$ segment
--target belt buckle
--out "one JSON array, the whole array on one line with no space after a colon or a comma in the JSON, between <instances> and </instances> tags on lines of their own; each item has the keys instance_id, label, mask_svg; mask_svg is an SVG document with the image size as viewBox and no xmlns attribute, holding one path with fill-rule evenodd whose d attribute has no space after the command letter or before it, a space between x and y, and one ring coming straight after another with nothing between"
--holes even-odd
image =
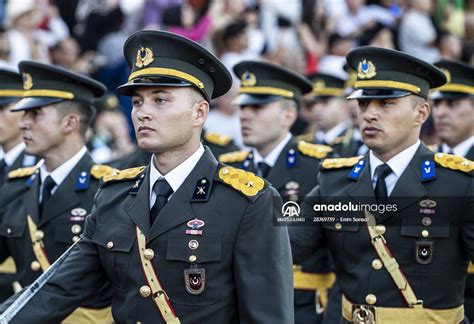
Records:
<instances>
[{"instance_id":1,"label":"belt buckle","mask_svg":"<svg viewBox=\"0 0 474 324\"><path fill-rule=\"evenodd\" d=\"M352 323L359 324L376 324L376 308L373 306L354 304L352 307Z\"/></svg>"}]
</instances>

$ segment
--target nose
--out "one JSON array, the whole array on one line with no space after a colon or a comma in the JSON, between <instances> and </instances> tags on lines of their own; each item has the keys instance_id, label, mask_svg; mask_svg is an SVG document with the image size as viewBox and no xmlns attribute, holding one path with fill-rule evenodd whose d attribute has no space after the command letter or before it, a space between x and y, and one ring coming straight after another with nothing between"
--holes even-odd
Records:
<instances>
[{"instance_id":1,"label":"nose","mask_svg":"<svg viewBox=\"0 0 474 324\"><path fill-rule=\"evenodd\" d=\"M449 111L449 107L447 103L445 102L440 102L436 103L435 101L433 112L433 116L436 118L440 118L446 115Z\"/></svg>"},{"instance_id":2,"label":"nose","mask_svg":"<svg viewBox=\"0 0 474 324\"><path fill-rule=\"evenodd\" d=\"M29 129L31 124L30 123L31 119L27 113L24 113L19 123L19 128L23 131Z\"/></svg>"},{"instance_id":3,"label":"nose","mask_svg":"<svg viewBox=\"0 0 474 324\"><path fill-rule=\"evenodd\" d=\"M149 112L149 105L144 102L140 107L136 108L133 108L137 111L135 113L136 117L139 121L150 120L151 120L151 116Z\"/></svg>"},{"instance_id":4,"label":"nose","mask_svg":"<svg viewBox=\"0 0 474 324\"><path fill-rule=\"evenodd\" d=\"M250 120L253 114L253 108L250 106L244 106L240 107L240 120L243 121Z\"/></svg>"},{"instance_id":5,"label":"nose","mask_svg":"<svg viewBox=\"0 0 474 324\"><path fill-rule=\"evenodd\" d=\"M378 119L378 108L376 104L375 100L370 100L367 104L365 108L361 110L359 110L359 116L361 116L366 122L370 122L374 121Z\"/></svg>"}]
</instances>

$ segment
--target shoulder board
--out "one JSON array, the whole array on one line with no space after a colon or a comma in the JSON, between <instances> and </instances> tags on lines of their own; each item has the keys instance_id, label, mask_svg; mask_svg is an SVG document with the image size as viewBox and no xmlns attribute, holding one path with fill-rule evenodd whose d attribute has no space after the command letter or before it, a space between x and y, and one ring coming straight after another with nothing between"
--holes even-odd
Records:
<instances>
[{"instance_id":1,"label":"shoulder board","mask_svg":"<svg viewBox=\"0 0 474 324\"><path fill-rule=\"evenodd\" d=\"M261 178L254 174L243 170L227 166L224 166L219 169L218 176L222 181L238 191L242 192L245 196L252 197L256 197L261 191L265 186L265 181Z\"/></svg>"},{"instance_id":2,"label":"shoulder board","mask_svg":"<svg viewBox=\"0 0 474 324\"><path fill-rule=\"evenodd\" d=\"M8 175L8 179L21 178L29 176L33 174L39 168L36 166L31 166L33 167L28 167L16 169L9 172Z\"/></svg>"},{"instance_id":3,"label":"shoulder board","mask_svg":"<svg viewBox=\"0 0 474 324\"><path fill-rule=\"evenodd\" d=\"M96 164L94 164L91 169L90 172L90 173L94 178L99 179L107 175L110 175L119 170L106 165Z\"/></svg>"},{"instance_id":4,"label":"shoulder board","mask_svg":"<svg viewBox=\"0 0 474 324\"><path fill-rule=\"evenodd\" d=\"M105 183L118 181L134 179L139 175L145 170L146 166L140 166L142 167L138 167L122 170L118 170L112 173L113 174L105 175L103 178L103 182Z\"/></svg>"},{"instance_id":5,"label":"shoulder board","mask_svg":"<svg viewBox=\"0 0 474 324\"><path fill-rule=\"evenodd\" d=\"M303 141L311 143L314 142L314 134L310 133L306 133L298 136L295 138L299 141Z\"/></svg>"},{"instance_id":6,"label":"shoulder board","mask_svg":"<svg viewBox=\"0 0 474 324\"><path fill-rule=\"evenodd\" d=\"M251 151L245 150L240 150L242 151L237 151L223 154L219 156L219 161L222 163L230 163L243 162L247 157L250 152Z\"/></svg>"},{"instance_id":7,"label":"shoulder board","mask_svg":"<svg viewBox=\"0 0 474 324\"><path fill-rule=\"evenodd\" d=\"M331 151L332 153L332 148L328 146L319 144L314 144L303 141L298 142L298 150L303 154L314 158L321 159L325 158Z\"/></svg>"},{"instance_id":8,"label":"shoulder board","mask_svg":"<svg viewBox=\"0 0 474 324\"><path fill-rule=\"evenodd\" d=\"M429 144L431 145L426 145L428 149L434 152L437 152L438 150L438 144Z\"/></svg>"},{"instance_id":9,"label":"shoulder board","mask_svg":"<svg viewBox=\"0 0 474 324\"><path fill-rule=\"evenodd\" d=\"M210 143L220 146L225 146L227 145L232 141L232 137L225 135L220 134L211 132L206 132L204 135L204 139Z\"/></svg>"},{"instance_id":10,"label":"shoulder board","mask_svg":"<svg viewBox=\"0 0 474 324\"><path fill-rule=\"evenodd\" d=\"M474 168L474 162L463 157L449 154L441 153L437 153L434 155L434 159L437 164L445 168L448 168L454 170L458 170L467 173L471 172Z\"/></svg>"},{"instance_id":11,"label":"shoulder board","mask_svg":"<svg viewBox=\"0 0 474 324\"><path fill-rule=\"evenodd\" d=\"M355 156L357 157L342 158L338 158L324 159L321 164L322 169L335 169L352 167L364 156Z\"/></svg>"}]
</instances>

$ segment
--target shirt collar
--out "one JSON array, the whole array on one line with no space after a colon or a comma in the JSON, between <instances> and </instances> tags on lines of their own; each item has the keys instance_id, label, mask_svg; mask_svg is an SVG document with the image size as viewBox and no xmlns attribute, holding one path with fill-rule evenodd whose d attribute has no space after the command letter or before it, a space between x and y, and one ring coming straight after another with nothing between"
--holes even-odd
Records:
<instances>
[{"instance_id":1,"label":"shirt collar","mask_svg":"<svg viewBox=\"0 0 474 324\"><path fill-rule=\"evenodd\" d=\"M4 152L3 159L4 161L7 165L9 167L14 163L19 156L24 150L25 149L25 145L24 142L21 142L7 152Z\"/></svg>"},{"instance_id":2,"label":"shirt collar","mask_svg":"<svg viewBox=\"0 0 474 324\"><path fill-rule=\"evenodd\" d=\"M40 173L42 184L49 174L56 184L57 187L64 181L69 174L87 152L87 149L84 145L77 153L68 160L58 167L51 172L48 172L44 164L42 164L40 168Z\"/></svg>"},{"instance_id":3,"label":"shirt collar","mask_svg":"<svg viewBox=\"0 0 474 324\"><path fill-rule=\"evenodd\" d=\"M253 155L254 165L257 166L259 162L264 162L270 166L271 167L273 167L276 163L280 154L284 148L291 139L291 133L288 132L288 133L284 139L265 157L261 156L256 149L253 149Z\"/></svg>"},{"instance_id":4,"label":"shirt collar","mask_svg":"<svg viewBox=\"0 0 474 324\"><path fill-rule=\"evenodd\" d=\"M151 158L150 169L150 190L153 191L153 186L158 179L163 178L166 180L173 190L173 192L176 192L194 168L205 151L201 143L199 148L189 157L179 165L165 175L163 176L158 170L155 166L154 161L154 154Z\"/></svg>"},{"instance_id":5,"label":"shirt collar","mask_svg":"<svg viewBox=\"0 0 474 324\"><path fill-rule=\"evenodd\" d=\"M350 122L346 121L344 121L326 132L318 131L315 138L326 143L330 144L334 142L336 138L342 134L350 125Z\"/></svg>"},{"instance_id":6,"label":"shirt collar","mask_svg":"<svg viewBox=\"0 0 474 324\"><path fill-rule=\"evenodd\" d=\"M451 149L446 143L442 143L442 151L445 153L449 153L452 149L452 152L456 155L460 156L465 157L471 148L474 144L474 136L471 136Z\"/></svg>"},{"instance_id":7,"label":"shirt collar","mask_svg":"<svg viewBox=\"0 0 474 324\"><path fill-rule=\"evenodd\" d=\"M400 152L394 156L388 161L386 163L388 164L392 171L397 177L400 177L414 156L421 142L418 139L417 142L411 146ZM371 180L374 177L375 169L380 165L385 163L375 156L371 149L369 153L369 158L371 174Z\"/></svg>"}]
</instances>

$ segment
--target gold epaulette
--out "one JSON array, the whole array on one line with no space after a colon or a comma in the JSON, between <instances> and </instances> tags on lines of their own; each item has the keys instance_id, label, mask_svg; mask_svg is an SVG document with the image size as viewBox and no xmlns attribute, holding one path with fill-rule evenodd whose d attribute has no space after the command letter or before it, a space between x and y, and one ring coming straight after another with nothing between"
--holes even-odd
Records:
<instances>
[{"instance_id":1,"label":"gold epaulette","mask_svg":"<svg viewBox=\"0 0 474 324\"><path fill-rule=\"evenodd\" d=\"M468 270L468 274L470 274L474 275L474 265L471 261L469 264Z\"/></svg>"},{"instance_id":2,"label":"gold epaulette","mask_svg":"<svg viewBox=\"0 0 474 324\"><path fill-rule=\"evenodd\" d=\"M450 154L440 153L436 153L434 157L435 162L439 165L443 167L468 173L474 170L474 162L463 157Z\"/></svg>"},{"instance_id":3,"label":"gold epaulette","mask_svg":"<svg viewBox=\"0 0 474 324\"><path fill-rule=\"evenodd\" d=\"M8 175L8 179L21 178L26 177L31 175L38 170L38 167L36 166L31 166L33 167L28 167L16 169L9 172Z\"/></svg>"},{"instance_id":4,"label":"gold epaulette","mask_svg":"<svg viewBox=\"0 0 474 324\"><path fill-rule=\"evenodd\" d=\"M363 156L355 156L357 157L341 158L336 158L326 159L321 162L322 169L333 169L351 167L355 165Z\"/></svg>"},{"instance_id":5,"label":"gold epaulette","mask_svg":"<svg viewBox=\"0 0 474 324\"><path fill-rule=\"evenodd\" d=\"M307 133L298 136L295 138L299 141L303 141L311 143L314 142L315 138L315 135L312 133Z\"/></svg>"},{"instance_id":6,"label":"gold epaulette","mask_svg":"<svg viewBox=\"0 0 474 324\"><path fill-rule=\"evenodd\" d=\"M204 139L210 143L213 144L220 146L225 146L229 144L232 140L232 137L226 135L218 134L219 133L206 132L204 135Z\"/></svg>"},{"instance_id":7,"label":"gold epaulette","mask_svg":"<svg viewBox=\"0 0 474 324\"><path fill-rule=\"evenodd\" d=\"M238 191L242 192L245 196L255 196L264 188L265 184L264 180L256 175L250 172L228 166L224 166L219 170L218 175L221 180L225 183L229 185Z\"/></svg>"},{"instance_id":8,"label":"gold epaulette","mask_svg":"<svg viewBox=\"0 0 474 324\"><path fill-rule=\"evenodd\" d=\"M222 163L232 163L243 162L247 157L250 152L246 150L241 150L239 151L231 152L223 154L219 156L219 161Z\"/></svg>"},{"instance_id":9,"label":"gold epaulette","mask_svg":"<svg viewBox=\"0 0 474 324\"><path fill-rule=\"evenodd\" d=\"M299 141L298 145L298 149L302 154L319 159L323 159L324 158L331 152L332 152L332 148L328 146L319 144L314 144L303 141Z\"/></svg>"},{"instance_id":10,"label":"gold epaulette","mask_svg":"<svg viewBox=\"0 0 474 324\"><path fill-rule=\"evenodd\" d=\"M126 180L134 179L140 174L141 174L146 167L143 166L139 167L131 168L123 170L118 170L111 174L107 175L106 174L103 178L104 183L109 183L107 182Z\"/></svg>"},{"instance_id":11,"label":"gold epaulette","mask_svg":"<svg viewBox=\"0 0 474 324\"><path fill-rule=\"evenodd\" d=\"M107 175L110 175L114 173L115 172L119 171L119 170L106 165L96 164L94 164L91 169L90 172L90 173L94 178L99 179Z\"/></svg>"}]
</instances>

